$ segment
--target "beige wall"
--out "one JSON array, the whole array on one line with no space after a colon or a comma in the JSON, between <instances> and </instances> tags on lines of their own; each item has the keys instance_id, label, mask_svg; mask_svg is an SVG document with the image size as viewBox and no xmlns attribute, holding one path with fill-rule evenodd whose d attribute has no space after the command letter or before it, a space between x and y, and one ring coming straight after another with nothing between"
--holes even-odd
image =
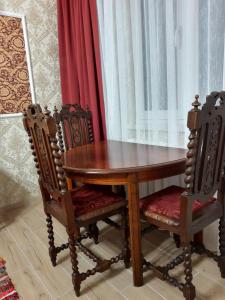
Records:
<instances>
[{"instance_id":1,"label":"beige wall","mask_svg":"<svg viewBox=\"0 0 225 300\"><path fill-rule=\"evenodd\" d=\"M61 100L57 40L57 27L56 0L0 0L0 10L22 14L26 14L27 27L32 67L36 96L36 100L42 105L49 104L52 109L54 104L59 104ZM22 125L22 118L16 118L0 119L0 207L15 203L19 203L25 199L36 197L38 190L36 173L27 138Z\"/></svg>"}]
</instances>

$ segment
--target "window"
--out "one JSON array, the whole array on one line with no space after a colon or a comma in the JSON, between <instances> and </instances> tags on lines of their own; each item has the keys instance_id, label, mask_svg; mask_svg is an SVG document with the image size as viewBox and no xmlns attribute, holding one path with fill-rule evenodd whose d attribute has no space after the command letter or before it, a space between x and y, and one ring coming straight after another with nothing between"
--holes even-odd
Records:
<instances>
[{"instance_id":1,"label":"window","mask_svg":"<svg viewBox=\"0 0 225 300\"><path fill-rule=\"evenodd\" d=\"M185 147L188 132L186 125L187 113L190 109L196 93L199 93L201 98L213 90L222 90L224 82L224 43L225 21L225 0L145 0L107 1L97 0L98 5L100 37L102 60L108 138L142 142L153 144Z\"/></svg>"}]
</instances>

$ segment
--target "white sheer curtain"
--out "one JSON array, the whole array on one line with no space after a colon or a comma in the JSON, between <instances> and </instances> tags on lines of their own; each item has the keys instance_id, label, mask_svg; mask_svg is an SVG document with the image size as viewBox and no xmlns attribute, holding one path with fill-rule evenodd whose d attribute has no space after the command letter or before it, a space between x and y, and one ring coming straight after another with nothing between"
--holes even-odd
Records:
<instances>
[{"instance_id":1,"label":"white sheer curtain","mask_svg":"<svg viewBox=\"0 0 225 300\"><path fill-rule=\"evenodd\" d=\"M186 134L185 136L187 114L196 93L203 97L212 90L219 90L223 88L224 68L224 42L225 20L225 0L219 0L176 0L97 0L99 19L100 39L102 58L108 138L129 141L135 141L153 144L186 147Z\"/></svg>"},{"instance_id":2,"label":"white sheer curtain","mask_svg":"<svg viewBox=\"0 0 225 300\"><path fill-rule=\"evenodd\" d=\"M110 139L179 147L186 147L188 132L186 128L187 113L190 108L195 94L199 94L203 101L206 94L214 90L220 90L224 88L225 73L224 62L225 0L97 0L99 23L106 116L108 138ZM151 185L142 186L146 193L150 192L171 183L181 184L181 180L173 178Z\"/></svg>"}]
</instances>

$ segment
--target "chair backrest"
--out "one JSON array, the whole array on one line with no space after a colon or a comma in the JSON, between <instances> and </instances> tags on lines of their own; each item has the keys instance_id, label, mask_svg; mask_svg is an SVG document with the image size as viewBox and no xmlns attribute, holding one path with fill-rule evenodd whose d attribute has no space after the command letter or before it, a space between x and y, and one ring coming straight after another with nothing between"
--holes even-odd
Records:
<instances>
[{"instance_id":1,"label":"chair backrest","mask_svg":"<svg viewBox=\"0 0 225 300\"><path fill-rule=\"evenodd\" d=\"M92 122L92 115L90 110L87 107L85 111L79 104L67 104L62 106L62 108L59 113L55 107L54 117L57 123L57 128L60 146L60 149L63 150L63 143L60 124L62 125L64 140L66 149L74 148L74 147L88 144L94 142L94 138Z\"/></svg>"},{"instance_id":2,"label":"chair backrest","mask_svg":"<svg viewBox=\"0 0 225 300\"><path fill-rule=\"evenodd\" d=\"M204 201L215 194L221 184L224 170L225 148L225 91L213 92L206 97L206 101L203 105L201 109L199 109L200 104L198 100L199 96L195 96L195 100L192 104L193 108L188 114L188 121L187 125L190 130L185 176L186 175L185 181L188 194L192 198Z\"/></svg>"},{"instance_id":3,"label":"chair backrest","mask_svg":"<svg viewBox=\"0 0 225 300\"><path fill-rule=\"evenodd\" d=\"M38 175L42 185L55 200L59 199L64 194L67 192L67 185L66 180L62 166L61 154L59 150L58 143L56 136L56 123L54 118L50 114L46 106L43 113L40 104L31 104L24 113L24 117L23 121L24 125L29 137L29 140L36 165Z\"/></svg>"}]
</instances>

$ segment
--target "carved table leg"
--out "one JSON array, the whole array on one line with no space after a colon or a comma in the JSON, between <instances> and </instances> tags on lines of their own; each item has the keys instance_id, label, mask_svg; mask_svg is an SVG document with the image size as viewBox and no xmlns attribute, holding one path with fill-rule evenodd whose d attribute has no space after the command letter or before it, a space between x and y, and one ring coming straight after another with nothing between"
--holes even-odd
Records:
<instances>
[{"instance_id":1,"label":"carved table leg","mask_svg":"<svg viewBox=\"0 0 225 300\"><path fill-rule=\"evenodd\" d=\"M198 244L202 244L203 246L203 231L201 231L197 233L194 235L194 242Z\"/></svg>"},{"instance_id":2,"label":"carved table leg","mask_svg":"<svg viewBox=\"0 0 225 300\"><path fill-rule=\"evenodd\" d=\"M139 189L138 182L136 176L136 174L130 174L128 180L128 196L129 218L130 239L131 247L131 255L133 271L133 276L134 286L142 286L143 284L143 273L142 266L141 243L141 230L140 221L139 198Z\"/></svg>"},{"instance_id":3,"label":"carved table leg","mask_svg":"<svg viewBox=\"0 0 225 300\"><path fill-rule=\"evenodd\" d=\"M123 239L123 250L124 264L126 268L129 268L130 266L130 255L129 238L129 230L128 223L127 208L124 208L123 210L122 217L122 221Z\"/></svg>"},{"instance_id":4,"label":"carved table leg","mask_svg":"<svg viewBox=\"0 0 225 300\"><path fill-rule=\"evenodd\" d=\"M48 230L47 228L49 243L49 253L51 260L53 266L56 266L56 261L57 253L56 248L54 244L54 234L52 222L52 218L50 214L47 214L47 219L46 217L47 225Z\"/></svg>"},{"instance_id":5,"label":"carved table leg","mask_svg":"<svg viewBox=\"0 0 225 300\"><path fill-rule=\"evenodd\" d=\"M76 252L75 239L73 235L69 235L69 241L68 239L69 244L69 248L70 252L72 267L72 280L76 296L79 297L80 295L80 290L81 278L79 273L78 264L77 254Z\"/></svg>"},{"instance_id":6,"label":"carved table leg","mask_svg":"<svg viewBox=\"0 0 225 300\"><path fill-rule=\"evenodd\" d=\"M223 217L220 219L219 226L219 243L220 255L218 263L220 270L222 279L223 278L225 278L225 221Z\"/></svg>"},{"instance_id":7,"label":"carved table leg","mask_svg":"<svg viewBox=\"0 0 225 300\"><path fill-rule=\"evenodd\" d=\"M188 243L188 245L184 247L184 267L185 279L185 283L183 289L183 293L186 300L192 300L194 299L196 294L194 285L192 283L193 276L192 275L192 271L191 252L191 247Z\"/></svg>"}]
</instances>

